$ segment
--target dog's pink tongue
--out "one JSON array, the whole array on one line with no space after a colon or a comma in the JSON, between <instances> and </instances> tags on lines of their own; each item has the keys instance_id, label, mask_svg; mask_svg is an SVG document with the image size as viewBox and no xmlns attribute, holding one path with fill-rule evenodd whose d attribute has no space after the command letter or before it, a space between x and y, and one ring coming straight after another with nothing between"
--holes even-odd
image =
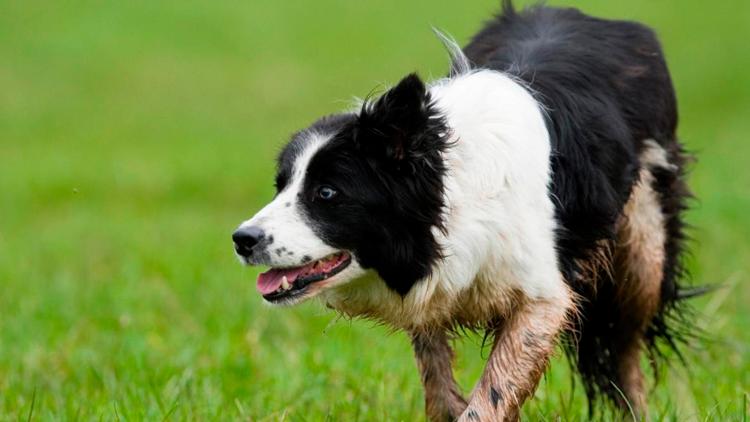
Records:
<instances>
[{"instance_id":1,"label":"dog's pink tongue","mask_svg":"<svg viewBox=\"0 0 750 422\"><path fill-rule=\"evenodd\" d=\"M282 283L283 276L286 276L289 283L293 283L297 276L302 272L304 268L298 268L296 269L271 269L263 273L259 274L257 281L257 289L262 295L266 295L278 290Z\"/></svg>"}]
</instances>

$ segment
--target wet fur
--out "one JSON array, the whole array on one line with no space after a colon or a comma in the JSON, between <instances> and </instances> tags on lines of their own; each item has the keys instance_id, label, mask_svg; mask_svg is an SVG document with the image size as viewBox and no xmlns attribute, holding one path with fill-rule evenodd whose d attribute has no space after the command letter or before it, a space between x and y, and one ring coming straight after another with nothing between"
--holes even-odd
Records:
<instances>
[{"instance_id":1,"label":"wet fur","mask_svg":"<svg viewBox=\"0 0 750 422\"><path fill-rule=\"evenodd\" d=\"M323 118L295 135L279 157L276 199L241 227L261 227L267 234L252 257L243 257L244 262L282 267L304 263L342 250L352 253L352 264L336 276L287 302L294 303L315 296L343 315L373 319L410 333L425 393L427 415L434 420L514 420L534 390L560 340L584 381L592 406L601 398L647 417L647 401L641 355L658 356L661 342L675 347L683 327L674 325L682 295L684 232L683 214L689 194L684 179L686 156L676 136L677 103L663 54L653 31L638 23L597 19L575 10L538 6L517 12L507 0L501 13L486 24L463 51L441 34L454 58L450 77L426 84L412 73L376 100L366 101L359 110ZM462 328L485 330L494 342L484 373L467 401L452 377L450 337ZM343 194L325 203L314 194L323 185L335 185ZM287 254L267 253L282 246Z\"/></svg>"},{"instance_id":2,"label":"wet fur","mask_svg":"<svg viewBox=\"0 0 750 422\"><path fill-rule=\"evenodd\" d=\"M641 351L647 348L651 357L659 354L658 344L661 340L674 348L686 327L668 324L679 310L680 280L686 275L681 260L685 240L683 216L690 195L684 180L686 156L677 139L677 102L661 48L652 30L638 23L597 19L573 9L560 9L537 6L519 13L506 1L502 13L479 33L464 50L474 65L504 70L526 81L549 112L547 116L555 152L551 157L554 175L552 191L560 224L558 244L561 269L574 291L583 299L578 311L582 313L567 349L583 377L592 404L599 394L623 405L622 389L637 408L645 406L640 360Z\"/></svg>"}]
</instances>

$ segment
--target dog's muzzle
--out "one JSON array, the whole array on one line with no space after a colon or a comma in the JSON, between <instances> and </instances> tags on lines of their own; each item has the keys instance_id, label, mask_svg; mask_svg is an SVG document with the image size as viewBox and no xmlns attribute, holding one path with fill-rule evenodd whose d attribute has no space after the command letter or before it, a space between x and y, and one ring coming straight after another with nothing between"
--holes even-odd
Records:
<instances>
[{"instance_id":1,"label":"dog's muzzle","mask_svg":"<svg viewBox=\"0 0 750 422\"><path fill-rule=\"evenodd\" d=\"M248 260L251 258L256 251L257 247L262 243L265 238L265 234L263 230L258 227L252 226L248 227L241 227L234 232L232 236L234 243L234 248L238 255Z\"/></svg>"}]
</instances>

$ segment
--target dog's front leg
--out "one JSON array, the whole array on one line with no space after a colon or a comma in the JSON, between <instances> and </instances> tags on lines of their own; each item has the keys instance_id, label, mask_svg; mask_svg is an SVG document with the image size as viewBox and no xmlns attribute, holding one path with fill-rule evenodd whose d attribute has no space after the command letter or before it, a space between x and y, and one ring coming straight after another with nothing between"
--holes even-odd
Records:
<instances>
[{"instance_id":1,"label":"dog's front leg","mask_svg":"<svg viewBox=\"0 0 750 422\"><path fill-rule=\"evenodd\" d=\"M445 421L455 421L465 409L467 405L466 401L460 392L459 388L453 377L452 367L453 353L444 330L440 329L414 331L410 333L421 378L424 388L426 413L429 419L434 422Z\"/></svg>"},{"instance_id":2,"label":"dog's front leg","mask_svg":"<svg viewBox=\"0 0 750 422\"><path fill-rule=\"evenodd\" d=\"M521 405L533 394L555 348L558 336L565 326L572 304L570 296L560 299L528 300L523 303L510 319L494 332L495 338L491 354L479 382L473 392L468 405L459 420L464 421L518 421Z\"/></svg>"}]
</instances>

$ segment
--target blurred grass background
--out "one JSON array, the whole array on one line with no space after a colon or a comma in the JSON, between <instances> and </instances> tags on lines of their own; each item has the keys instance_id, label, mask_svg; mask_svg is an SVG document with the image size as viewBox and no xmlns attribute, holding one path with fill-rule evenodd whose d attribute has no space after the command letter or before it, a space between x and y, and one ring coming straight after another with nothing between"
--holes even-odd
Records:
<instances>
[{"instance_id":1,"label":"blurred grass background","mask_svg":"<svg viewBox=\"0 0 750 422\"><path fill-rule=\"evenodd\" d=\"M464 43L497 8L499 1L453 2L352 2L343 0L230 2L74 1L0 0L0 419L255 420L423 420L421 389L406 336L389 333L371 323L342 321L313 303L286 311L264 307L254 288L254 271L239 267L232 254L230 231L272 196L273 157L290 134L323 114L345 108L353 95L362 96L416 69L425 77L444 75L448 61L428 25L439 26ZM722 283L724 288L697 302L699 322L712 337L687 353L688 369L676 367L664 374L652 395L652 416L659 420L747 420L750 383L750 165L750 49L750 2L738 0L711 3L676 0L613 2L574 0L550 3L576 6L594 15L640 20L656 28L663 41L681 103L681 138L700 158L690 178L698 199L688 217L695 226L690 267L697 283ZM581 384L572 387L565 362L558 360L525 410L527 420L587 419ZM485 354L474 337L462 343L456 374L467 392L479 375Z\"/></svg>"}]
</instances>

